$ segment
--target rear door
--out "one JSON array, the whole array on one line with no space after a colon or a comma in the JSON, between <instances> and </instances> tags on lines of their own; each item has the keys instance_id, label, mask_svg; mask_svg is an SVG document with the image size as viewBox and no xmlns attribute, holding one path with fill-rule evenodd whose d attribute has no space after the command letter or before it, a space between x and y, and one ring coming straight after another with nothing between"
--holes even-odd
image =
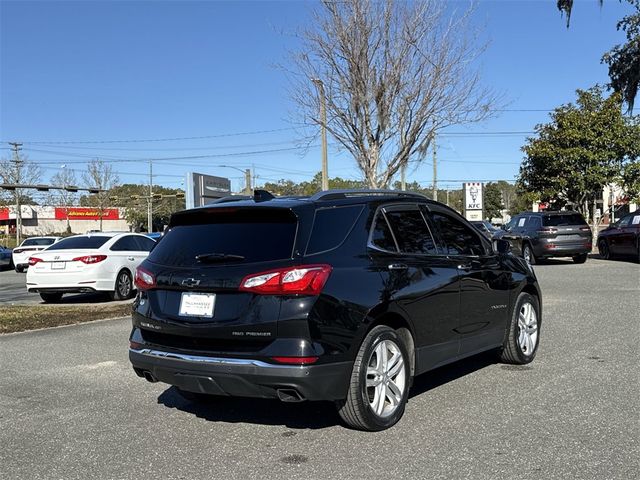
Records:
<instances>
[{"instance_id":1,"label":"rear door","mask_svg":"<svg viewBox=\"0 0 640 480\"><path fill-rule=\"evenodd\" d=\"M616 253L625 254L631 254L635 253L635 238L637 229L640 225L639 224L640 220L636 220L635 224L633 223L634 219L640 219L640 214L636 215L629 215L623 218L618 226L619 230L616 240Z\"/></svg>"},{"instance_id":2,"label":"rear door","mask_svg":"<svg viewBox=\"0 0 640 480\"><path fill-rule=\"evenodd\" d=\"M421 208L414 204L386 205L377 211L372 230L369 244L371 257L385 284L385 295L391 308L399 307L413 324L416 336L416 364L417 372L425 371L457 355L459 350L459 341L455 331L459 324L459 278L455 262L439 251Z\"/></svg>"},{"instance_id":3,"label":"rear door","mask_svg":"<svg viewBox=\"0 0 640 480\"><path fill-rule=\"evenodd\" d=\"M474 231L472 227L451 212L434 205L430 210L430 218L437 230L445 252L450 260L456 265L460 279L460 324L455 330L461 341L460 352L466 354L501 344L508 315L510 274L502 268L498 256L492 252L490 244Z\"/></svg>"}]
</instances>

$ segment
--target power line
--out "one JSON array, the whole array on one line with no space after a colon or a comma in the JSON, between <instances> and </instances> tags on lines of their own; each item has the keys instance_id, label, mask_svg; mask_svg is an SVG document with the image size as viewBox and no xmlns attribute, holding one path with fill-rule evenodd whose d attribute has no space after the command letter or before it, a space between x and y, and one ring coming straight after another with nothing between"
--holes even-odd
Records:
<instances>
[{"instance_id":1,"label":"power line","mask_svg":"<svg viewBox=\"0 0 640 480\"><path fill-rule=\"evenodd\" d=\"M76 140L68 141L23 141L24 144L97 144L120 143L134 143L157 142L195 140L239 136L252 135L285 131L294 130L296 127L289 127L285 128L254 131L230 133L213 135L165 138L143 139L109 140L96 140L90 141L84 140L80 141Z\"/></svg>"}]
</instances>

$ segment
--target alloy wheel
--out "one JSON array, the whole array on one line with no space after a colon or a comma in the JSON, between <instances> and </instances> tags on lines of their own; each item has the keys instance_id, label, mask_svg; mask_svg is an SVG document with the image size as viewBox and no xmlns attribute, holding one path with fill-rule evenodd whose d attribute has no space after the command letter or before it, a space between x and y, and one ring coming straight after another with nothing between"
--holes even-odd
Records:
<instances>
[{"instance_id":1,"label":"alloy wheel","mask_svg":"<svg viewBox=\"0 0 640 480\"><path fill-rule=\"evenodd\" d=\"M373 350L367 364L365 396L369 403L371 409L378 417L387 417L393 414L401 404L407 383L406 365L401 351L398 345L392 340L383 340Z\"/></svg>"},{"instance_id":2,"label":"alloy wheel","mask_svg":"<svg viewBox=\"0 0 640 480\"><path fill-rule=\"evenodd\" d=\"M537 315L534 307L528 302L526 302L521 305L518 318L518 344L523 354L528 355L532 355L537 345L538 333L538 328Z\"/></svg>"},{"instance_id":3,"label":"alloy wheel","mask_svg":"<svg viewBox=\"0 0 640 480\"><path fill-rule=\"evenodd\" d=\"M126 298L130 295L132 286L130 277L127 273L123 272L119 277L118 284L118 293L121 298Z\"/></svg>"}]
</instances>

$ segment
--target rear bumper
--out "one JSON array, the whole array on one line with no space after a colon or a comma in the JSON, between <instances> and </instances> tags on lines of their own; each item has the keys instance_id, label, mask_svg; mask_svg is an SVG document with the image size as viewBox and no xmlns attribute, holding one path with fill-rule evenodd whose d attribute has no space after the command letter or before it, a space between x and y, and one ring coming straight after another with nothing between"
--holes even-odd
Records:
<instances>
[{"instance_id":1,"label":"rear bumper","mask_svg":"<svg viewBox=\"0 0 640 480\"><path fill-rule=\"evenodd\" d=\"M337 400L345 398L352 369L352 362L342 362L320 365L307 365L301 366L277 365L253 359L200 356L169 352L147 348L129 349L129 358L137 375L144 377L143 372L148 372L159 381L170 384L187 391L216 395L267 398L278 398L278 390L296 390L304 400Z\"/></svg>"},{"instance_id":2,"label":"rear bumper","mask_svg":"<svg viewBox=\"0 0 640 480\"><path fill-rule=\"evenodd\" d=\"M541 243L533 252L539 257L564 257L585 254L592 252L592 246L590 242L588 243L584 242L584 243L575 244L547 243Z\"/></svg>"},{"instance_id":3,"label":"rear bumper","mask_svg":"<svg viewBox=\"0 0 640 480\"><path fill-rule=\"evenodd\" d=\"M28 287L27 291L31 293L88 293L98 291L94 288L90 287L82 287L78 286L70 287Z\"/></svg>"}]
</instances>

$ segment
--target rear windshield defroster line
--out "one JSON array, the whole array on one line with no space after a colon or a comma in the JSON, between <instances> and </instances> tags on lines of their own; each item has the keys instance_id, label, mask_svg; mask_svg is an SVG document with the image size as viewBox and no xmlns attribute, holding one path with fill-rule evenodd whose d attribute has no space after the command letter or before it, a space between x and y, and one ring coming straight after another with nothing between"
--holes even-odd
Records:
<instances>
[{"instance_id":1,"label":"rear windshield defroster line","mask_svg":"<svg viewBox=\"0 0 640 480\"><path fill-rule=\"evenodd\" d=\"M196 257L214 252L232 256L245 257L237 262L248 263L288 259L292 257L297 228L297 218L293 212L287 209L253 208L213 208L211 209L195 209L178 214L173 217L169 228L162 241L158 243L149 256L149 261L157 264L171 266L207 266L206 262L199 262Z\"/></svg>"}]
</instances>

